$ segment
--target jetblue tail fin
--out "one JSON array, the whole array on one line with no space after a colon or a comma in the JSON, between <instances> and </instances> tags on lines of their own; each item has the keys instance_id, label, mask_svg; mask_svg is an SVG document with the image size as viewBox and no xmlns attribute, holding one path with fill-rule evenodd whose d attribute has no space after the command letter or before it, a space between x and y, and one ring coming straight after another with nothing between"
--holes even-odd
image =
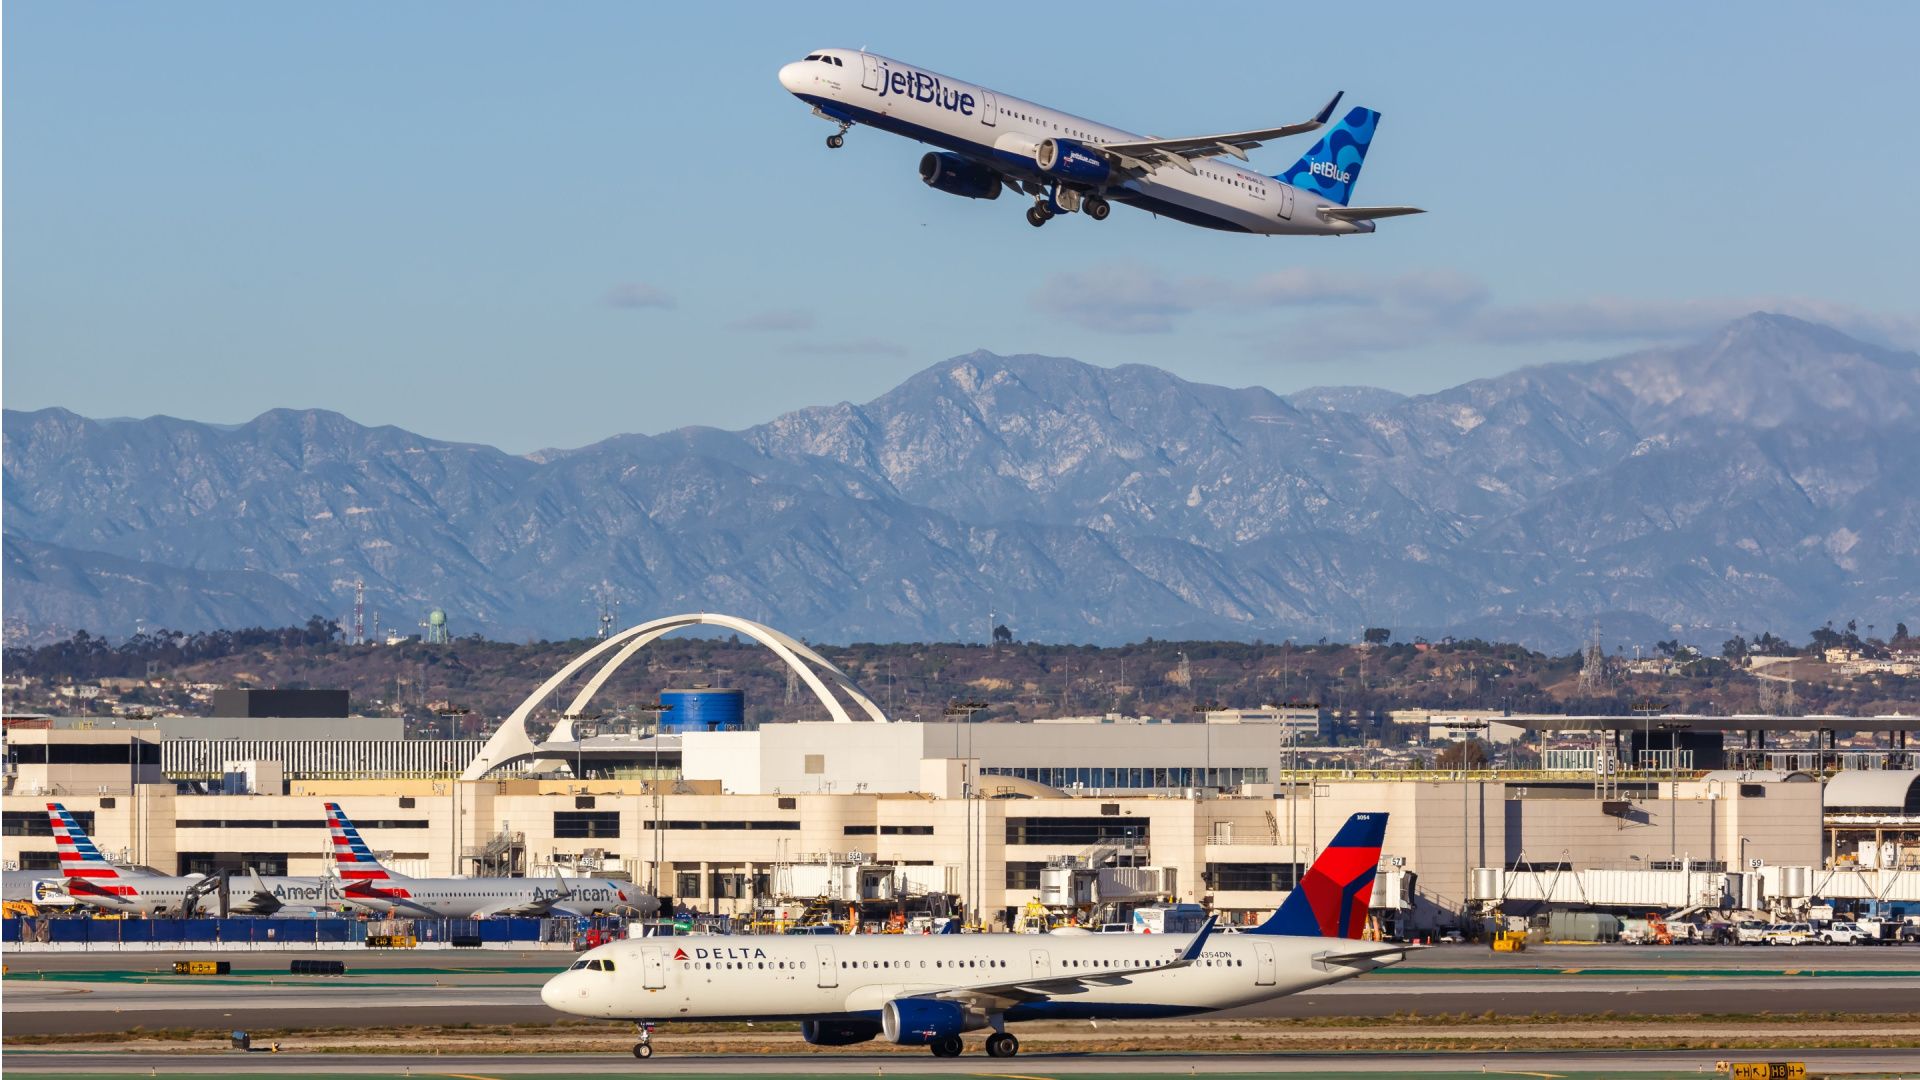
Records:
<instances>
[{"instance_id":1,"label":"jetblue tail fin","mask_svg":"<svg viewBox=\"0 0 1920 1080\"><path fill-rule=\"evenodd\" d=\"M342 881L372 881L387 880L402 877L388 871L377 859L338 804L330 802L325 804L334 848L336 872Z\"/></svg>"},{"instance_id":2,"label":"jetblue tail fin","mask_svg":"<svg viewBox=\"0 0 1920 1080\"><path fill-rule=\"evenodd\" d=\"M1380 113L1356 106L1350 110L1311 150L1290 168L1275 178L1295 187L1327 198L1342 206L1348 204L1359 175L1364 157L1376 130Z\"/></svg>"},{"instance_id":3,"label":"jetblue tail fin","mask_svg":"<svg viewBox=\"0 0 1920 1080\"><path fill-rule=\"evenodd\" d=\"M1388 818L1386 813L1362 813L1351 816L1271 918L1250 932L1276 935L1360 939L1363 932Z\"/></svg>"},{"instance_id":4,"label":"jetblue tail fin","mask_svg":"<svg viewBox=\"0 0 1920 1080\"><path fill-rule=\"evenodd\" d=\"M47 803L47 810L62 873L69 879L116 879L129 875L108 861L101 853L72 813L59 803Z\"/></svg>"}]
</instances>

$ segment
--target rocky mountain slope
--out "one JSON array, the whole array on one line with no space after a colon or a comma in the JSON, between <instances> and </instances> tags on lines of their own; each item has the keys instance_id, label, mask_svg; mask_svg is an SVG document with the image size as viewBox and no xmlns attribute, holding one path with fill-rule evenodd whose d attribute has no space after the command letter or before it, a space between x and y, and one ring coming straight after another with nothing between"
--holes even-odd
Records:
<instances>
[{"instance_id":1,"label":"rocky mountain slope","mask_svg":"<svg viewBox=\"0 0 1920 1080\"><path fill-rule=\"evenodd\" d=\"M699 609L739 612L821 640L981 639L991 609L1027 638L1109 642L1157 636L1352 638L1364 624L1432 634L1503 636L1563 648L1600 620L1615 639L1769 628L1797 633L1832 617L1890 624L1920 604L1920 362L1791 318L1754 314L1701 343L1586 364L1531 368L1416 398L1346 386L1291 396L1190 383L1150 366L1102 368L1067 359L975 353L932 366L873 402L805 408L739 433L695 428L525 456L358 425L332 412L274 411L231 429L167 418L94 422L61 410L5 414L5 613L15 623L126 633L138 622L179 626L292 621L346 610L356 576L392 626L443 606L458 630L508 637L578 634L594 617L586 596L604 583L631 617Z\"/></svg>"}]
</instances>

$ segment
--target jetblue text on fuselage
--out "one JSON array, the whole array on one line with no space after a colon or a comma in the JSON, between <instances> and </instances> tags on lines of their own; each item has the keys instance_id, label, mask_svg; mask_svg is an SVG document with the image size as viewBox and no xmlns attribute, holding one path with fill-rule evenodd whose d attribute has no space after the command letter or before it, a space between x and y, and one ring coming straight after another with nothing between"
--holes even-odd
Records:
<instances>
[{"instance_id":1,"label":"jetblue text on fuselage","mask_svg":"<svg viewBox=\"0 0 1920 1080\"><path fill-rule=\"evenodd\" d=\"M964 115L974 115L975 101L971 94L946 88L937 77L927 73L913 73L883 68L879 92L881 97L893 95L933 104Z\"/></svg>"}]
</instances>

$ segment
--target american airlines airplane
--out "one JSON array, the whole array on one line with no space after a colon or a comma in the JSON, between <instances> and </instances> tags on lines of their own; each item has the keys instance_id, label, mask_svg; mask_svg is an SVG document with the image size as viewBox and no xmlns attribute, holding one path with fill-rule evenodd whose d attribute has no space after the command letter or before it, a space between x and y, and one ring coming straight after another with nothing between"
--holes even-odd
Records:
<instances>
[{"instance_id":1,"label":"american airlines airplane","mask_svg":"<svg viewBox=\"0 0 1920 1080\"><path fill-rule=\"evenodd\" d=\"M1342 95L1338 94L1310 120L1272 128L1179 138L1145 137L863 51L826 48L779 69L781 86L840 128L826 140L830 148L842 147L846 131L860 123L938 147L919 162L921 180L934 189L969 198L995 200L1005 188L1034 197L1026 218L1036 228L1062 213L1080 212L1097 221L1108 218L1113 201L1207 228L1267 235L1341 235L1373 232L1375 220L1424 212L1411 206L1356 207L1348 204L1381 114L1352 107L1304 157L1274 177L1220 159L1248 160L1246 152L1272 140L1317 130L1327 125Z\"/></svg>"},{"instance_id":2,"label":"american airlines airplane","mask_svg":"<svg viewBox=\"0 0 1920 1080\"><path fill-rule=\"evenodd\" d=\"M78 903L116 913L154 915L179 908L189 892L205 884L205 875L170 876L116 866L104 857L78 821L61 803L48 803L47 809L68 897ZM326 909L339 900L334 890L321 879L250 874L247 878L229 882L229 913L267 915L289 909L312 910Z\"/></svg>"},{"instance_id":3,"label":"american airlines airplane","mask_svg":"<svg viewBox=\"0 0 1920 1080\"><path fill-rule=\"evenodd\" d=\"M367 910L389 915L482 918L494 915L587 915L597 911L622 911L650 917L658 908L657 898L639 893L631 883L588 878L414 878L394 873L381 864L337 803L325 804L335 851L336 870L342 883L342 896L346 901Z\"/></svg>"},{"instance_id":4,"label":"american airlines airplane","mask_svg":"<svg viewBox=\"0 0 1920 1080\"><path fill-rule=\"evenodd\" d=\"M635 1021L641 1028L634 1056L650 1058L653 1021L799 1021L804 1039L812 1045L843 1046L884 1038L896 1044L926 1046L938 1057L956 1057L964 1051L963 1033L991 1028L984 1047L990 1057L1011 1057L1019 1051L1007 1023L1031 1020L1119 1020L1176 1017L1233 1008L1348 979L1402 960L1411 946L1361 940L1387 820L1383 812L1351 816L1272 918L1239 934L1215 934L1213 919L1193 936L1120 934L1038 935L702 936L628 939L594 948L544 985L541 999L558 1011L586 1017Z\"/></svg>"}]
</instances>

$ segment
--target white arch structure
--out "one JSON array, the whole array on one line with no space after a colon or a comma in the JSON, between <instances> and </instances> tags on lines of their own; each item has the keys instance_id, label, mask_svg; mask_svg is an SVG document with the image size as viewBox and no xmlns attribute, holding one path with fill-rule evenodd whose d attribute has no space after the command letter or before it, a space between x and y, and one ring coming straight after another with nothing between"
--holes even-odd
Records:
<instances>
[{"instance_id":1,"label":"white arch structure","mask_svg":"<svg viewBox=\"0 0 1920 1080\"><path fill-rule=\"evenodd\" d=\"M688 613L645 622L613 634L564 666L527 697L497 730L462 776L462 780L479 780L493 770L512 761L536 757L540 752L525 728L528 719L539 704L564 683L603 655L618 649L572 699L548 743L573 741L573 717L581 713L612 675L638 651L672 631L695 625L716 626L746 635L775 653L812 691L835 723L851 723L855 720L814 669L819 668L872 722L887 723L889 718L840 668L800 641L763 624L730 615L714 613Z\"/></svg>"}]
</instances>

